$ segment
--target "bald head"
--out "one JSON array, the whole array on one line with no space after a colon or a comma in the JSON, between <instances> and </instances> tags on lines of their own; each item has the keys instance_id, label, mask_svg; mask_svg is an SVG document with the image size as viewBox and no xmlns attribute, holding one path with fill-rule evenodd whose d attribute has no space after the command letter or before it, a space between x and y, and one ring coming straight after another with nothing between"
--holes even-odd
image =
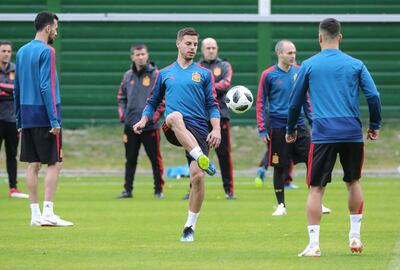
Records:
<instances>
[{"instance_id":1,"label":"bald head","mask_svg":"<svg viewBox=\"0 0 400 270\"><path fill-rule=\"evenodd\" d=\"M209 38L205 38L202 42L202 46L201 49L203 57L205 61L212 61L216 59L218 54L218 46L216 40L212 38L208 37Z\"/></svg>"},{"instance_id":2,"label":"bald head","mask_svg":"<svg viewBox=\"0 0 400 270\"><path fill-rule=\"evenodd\" d=\"M285 70L287 70L290 66L294 64L296 60L296 48L294 44L289 40L279 40L275 47L275 51L278 58L278 63L279 67Z\"/></svg>"}]
</instances>

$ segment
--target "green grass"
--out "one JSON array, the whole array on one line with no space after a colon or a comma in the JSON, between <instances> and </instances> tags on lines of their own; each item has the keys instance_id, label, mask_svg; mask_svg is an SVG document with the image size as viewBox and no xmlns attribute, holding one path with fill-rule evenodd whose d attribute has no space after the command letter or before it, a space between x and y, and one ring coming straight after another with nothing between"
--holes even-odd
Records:
<instances>
[{"instance_id":1,"label":"green grass","mask_svg":"<svg viewBox=\"0 0 400 270\"><path fill-rule=\"evenodd\" d=\"M400 217L398 213L400 178L362 178L366 202L362 230L362 237L366 252L352 256L347 246L349 219L346 207L347 194L343 183L338 179L328 186L324 203L333 210L332 214L323 217L321 232L321 259L298 258L297 254L307 245L305 205L307 187L299 177L296 182L302 188L287 191L288 217L271 217L275 200L270 182L262 189L255 189L252 178L236 178L237 201L225 201L220 181L217 177L207 178L206 197L196 229L196 239L194 243L182 243L178 241L186 217L187 202L180 200L187 190L188 180L167 180L164 200L158 201L153 198L151 177L137 177L135 199L119 200L113 199L122 189L121 178L105 177L89 177L84 178L60 178L55 207L57 213L74 222L75 226L71 228L42 228L29 226L30 213L27 200L7 199L7 183L0 182L0 269L175 269L351 269L388 269L390 262L399 259L400 254L394 250L396 243L400 241ZM24 182L19 185L25 190ZM42 179L39 188L43 189Z\"/></svg>"},{"instance_id":2,"label":"green grass","mask_svg":"<svg viewBox=\"0 0 400 270\"><path fill-rule=\"evenodd\" d=\"M63 131L63 140L64 168L69 169L124 169L124 149L122 141L122 126L90 127L84 129L72 130L67 129ZM374 142L366 141L365 146L365 161L364 166L368 169L392 169L397 168L400 164L400 150L398 144L400 137L400 123L394 122L383 126L381 133L381 139ZM236 126L231 128L232 155L234 168L239 170L252 168L256 167L266 149L266 145L262 144L254 127L240 127ZM161 151L163 156L165 167L177 165L185 164L186 160L182 148L178 148L172 145L167 142L164 135L161 135ZM138 169L151 169L150 164L142 146L139 158L139 164ZM0 168L5 168L5 155L0 152ZM215 151L211 151L211 157L213 161L216 161ZM21 169L25 166L21 164Z\"/></svg>"}]
</instances>

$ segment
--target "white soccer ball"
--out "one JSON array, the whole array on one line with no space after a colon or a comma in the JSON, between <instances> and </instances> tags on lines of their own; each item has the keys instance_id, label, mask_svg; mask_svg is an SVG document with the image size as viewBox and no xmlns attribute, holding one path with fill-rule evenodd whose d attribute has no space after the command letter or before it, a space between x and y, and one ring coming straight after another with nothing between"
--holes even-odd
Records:
<instances>
[{"instance_id":1,"label":"white soccer ball","mask_svg":"<svg viewBox=\"0 0 400 270\"><path fill-rule=\"evenodd\" d=\"M253 103L253 96L250 90L244 86L239 85L233 87L227 92L226 96L225 101L227 105L233 112L241 114L249 110L251 107Z\"/></svg>"}]
</instances>

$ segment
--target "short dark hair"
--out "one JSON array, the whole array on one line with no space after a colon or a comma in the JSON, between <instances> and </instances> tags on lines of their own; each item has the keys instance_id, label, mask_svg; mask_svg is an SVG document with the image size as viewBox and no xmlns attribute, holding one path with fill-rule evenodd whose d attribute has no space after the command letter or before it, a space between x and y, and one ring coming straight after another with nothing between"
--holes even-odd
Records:
<instances>
[{"instance_id":1,"label":"short dark hair","mask_svg":"<svg viewBox=\"0 0 400 270\"><path fill-rule=\"evenodd\" d=\"M34 22L35 28L37 32L43 30L47 25L51 25L54 23L54 19L58 21L59 20L57 16L55 14L45 11L42 12L38 13L36 17Z\"/></svg>"},{"instance_id":2,"label":"short dark hair","mask_svg":"<svg viewBox=\"0 0 400 270\"><path fill-rule=\"evenodd\" d=\"M12 43L10 41L6 40L0 40L0 46L5 45L10 45L12 48Z\"/></svg>"},{"instance_id":3,"label":"short dark hair","mask_svg":"<svg viewBox=\"0 0 400 270\"><path fill-rule=\"evenodd\" d=\"M131 47L131 54L132 52L133 54L134 50L139 50L146 49L144 50L148 51L147 46L144 44L133 44Z\"/></svg>"},{"instance_id":4,"label":"short dark hair","mask_svg":"<svg viewBox=\"0 0 400 270\"><path fill-rule=\"evenodd\" d=\"M341 25L339 21L333 18L329 18L322 20L319 26L320 31L321 31L325 32L328 37L328 38L333 39L337 37L341 32Z\"/></svg>"},{"instance_id":5,"label":"short dark hair","mask_svg":"<svg viewBox=\"0 0 400 270\"><path fill-rule=\"evenodd\" d=\"M188 28L183 28L178 31L177 34L177 40L182 40L182 38L186 35L193 36L197 36L198 38L198 34L197 32L194 28L190 27L186 27Z\"/></svg>"}]
</instances>

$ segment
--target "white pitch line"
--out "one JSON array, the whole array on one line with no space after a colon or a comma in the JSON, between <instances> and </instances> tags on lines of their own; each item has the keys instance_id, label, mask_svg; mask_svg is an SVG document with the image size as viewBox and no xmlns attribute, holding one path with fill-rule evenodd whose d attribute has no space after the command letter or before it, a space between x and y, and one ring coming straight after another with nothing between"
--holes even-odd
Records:
<instances>
[{"instance_id":1,"label":"white pitch line","mask_svg":"<svg viewBox=\"0 0 400 270\"><path fill-rule=\"evenodd\" d=\"M400 237L398 237L397 241L393 250L394 252L393 256L390 262L389 263L389 270L399 270L400 268Z\"/></svg>"}]
</instances>

